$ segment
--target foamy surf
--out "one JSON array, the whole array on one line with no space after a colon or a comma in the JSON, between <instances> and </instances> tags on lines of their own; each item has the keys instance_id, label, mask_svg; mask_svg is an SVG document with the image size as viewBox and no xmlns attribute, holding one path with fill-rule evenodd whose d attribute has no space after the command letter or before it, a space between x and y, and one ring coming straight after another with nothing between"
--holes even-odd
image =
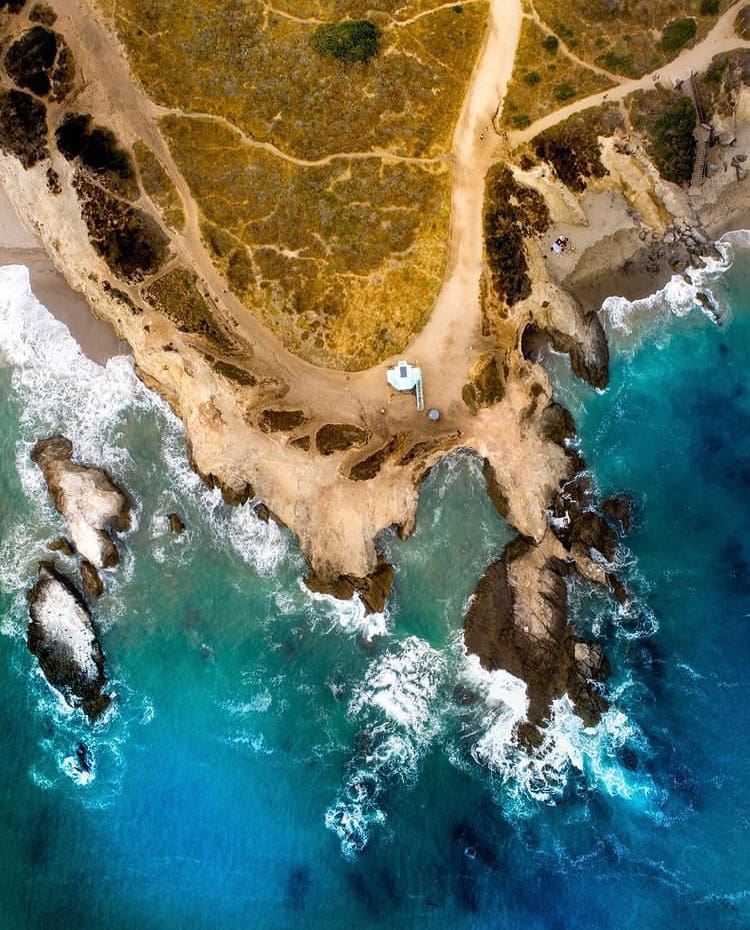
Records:
<instances>
[{"instance_id":1,"label":"foamy surf","mask_svg":"<svg viewBox=\"0 0 750 930\"><path fill-rule=\"evenodd\" d=\"M520 745L517 736L517 726L526 720L528 705L525 683L502 669L490 672L483 668L475 655L464 655L461 683L480 699L460 714L463 724L462 742L474 763L488 770L493 778L495 799L510 819L523 819L533 815L539 807L558 804L578 782L589 791L596 791L625 800L647 802L654 798L653 785L642 777L626 771L619 759L624 747L643 748L643 736L626 715L614 706L604 713L600 722L594 727L586 727L566 695L554 701L539 746L532 748Z\"/></svg>"},{"instance_id":2,"label":"foamy surf","mask_svg":"<svg viewBox=\"0 0 750 930\"><path fill-rule=\"evenodd\" d=\"M750 231L743 230L726 234L714 244L721 257L702 257L703 267L687 268L684 275L675 274L665 286L653 294L641 299L631 301L619 296L611 296L604 301L601 308L602 320L616 332L629 336L645 325L650 329L654 323L662 324L669 315L683 317L696 310L702 313L715 323L724 323L728 320L730 311L717 295L714 286L733 263L738 249L747 250L750 246Z\"/></svg>"},{"instance_id":3,"label":"foamy surf","mask_svg":"<svg viewBox=\"0 0 750 930\"><path fill-rule=\"evenodd\" d=\"M441 653L419 638L412 636L395 645L392 649L372 661L361 683L355 687L347 711L361 726L356 753L347 766L346 777L335 802L326 812L324 824L338 836L344 857L354 858L368 845L374 826L382 827L387 821L385 806L389 789L399 783L412 786L418 778L421 760L428 747L442 729L441 694L447 665Z\"/></svg>"}]
</instances>

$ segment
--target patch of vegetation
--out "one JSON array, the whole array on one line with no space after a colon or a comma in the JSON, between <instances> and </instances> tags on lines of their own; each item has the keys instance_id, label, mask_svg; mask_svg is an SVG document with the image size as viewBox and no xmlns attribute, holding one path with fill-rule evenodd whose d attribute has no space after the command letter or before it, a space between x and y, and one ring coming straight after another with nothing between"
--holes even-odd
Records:
<instances>
[{"instance_id":1,"label":"patch of vegetation","mask_svg":"<svg viewBox=\"0 0 750 930\"><path fill-rule=\"evenodd\" d=\"M735 18L734 29L738 36L745 40L750 40L750 4L742 7Z\"/></svg>"},{"instance_id":2,"label":"patch of vegetation","mask_svg":"<svg viewBox=\"0 0 750 930\"><path fill-rule=\"evenodd\" d=\"M536 191L518 183L507 165L494 165L488 174L486 185L483 224L485 249L494 293L509 306L529 296L531 292L531 283L527 273L528 268L527 255L524 237L542 233L548 228L550 221L549 213L543 197Z\"/></svg>"},{"instance_id":3,"label":"patch of vegetation","mask_svg":"<svg viewBox=\"0 0 750 930\"><path fill-rule=\"evenodd\" d=\"M554 87L554 95L557 100L563 102L570 100L576 96L576 89L570 83L562 83Z\"/></svg>"},{"instance_id":4,"label":"patch of vegetation","mask_svg":"<svg viewBox=\"0 0 750 930\"><path fill-rule=\"evenodd\" d=\"M450 206L450 175L446 155L486 24L487 2L465 4L459 16L452 6L415 0L276 0L270 9L259 0L185 0L179 4L118 0L116 26L135 74L151 98L171 109L210 114L222 120L169 117L162 122L174 159L199 207L202 234L217 266L238 298L282 339L289 349L318 364L358 370L400 350L427 319L443 277ZM364 64L317 52L311 40L318 24L358 23L367 18L379 31L377 55ZM304 168L242 140L241 134L253 141L271 143L287 155L318 163ZM389 158L346 159L345 152L382 152L425 161L410 163ZM362 32L345 56L360 58L368 36ZM95 0L107 16L111 12L104 0Z\"/></svg>"},{"instance_id":5,"label":"patch of vegetation","mask_svg":"<svg viewBox=\"0 0 750 930\"><path fill-rule=\"evenodd\" d=\"M183 267L177 267L167 272L148 286L144 293L145 297L152 306L173 321L181 332L201 335L216 343L228 343L217 327L210 307L198 288L196 275L191 271Z\"/></svg>"},{"instance_id":6,"label":"patch of vegetation","mask_svg":"<svg viewBox=\"0 0 750 930\"><path fill-rule=\"evenodd\" d=\"M176 230L183 230L185 223L185 217L181 199L175 186L162 164L151 151L142 141L138 140L134 144L133 149L142 186L144 190L159 209L166 224Z\"/></svg>"},{"instance_id":7,"label":"patch of vegetation","mask_svg":"<svg viewBox=\"0 0 750 930\"><path fill-rule=\"evenodd\" d=\"M588 177L602 177L607 173L601 159L598 137L610 135L624 124L622 112L616 104L607 104L599 107L587 109L542 133L532 142L536 156L549 162L554 168L561 181L572 190L579 192L584 190Z\"/></svg>"},{"instance_id":8,"label":"patch of vegetation","mask_svg":"<svg viewBox=\"0 0 750 930\"><path fill-rule=\"evenodd\" d=\"M298 428L307 420L303 410L277 410L267 409L262 412L260 423L260 427L263 432L288 432Z\"/></svg>"},{"instance_id":9,"label":"patch of vegetation","mask_svg":"<svg viewBox=\"0 0 750 930\"><path fill-rule=\"evenodd\" d=\"M92 116L85 114L68 114L57 129L55 135L58 148L62 155L69 161L77 160L98 182L113 193L130 200L136 200L140 193L132 159L129 153L121 148L115 134L109 129L93 125Z\"/></svg>"},{"instance_id":10,"label":"patch of vegetation","mask_svg":"<svg viewBox=\"0 0 750 930\"><path fill-rule=\"evenodd\" d=\"M16 14L22 10L25 4L25 0L0 0L0 11L5 11L12 14Z\"/></svg>"},{"instance_id":11,"label":"patch of vegetation","mask_svg":"<svg viewBox=\"0 0 750 930\"><path fill-rule=\"evenodd\" d=\"M490 353L484 353L475 360L470 371L469 381L462 388L462 398L472 414L476 415L480 408L492 406L502 400L505 392L505 381L506 373L501 370L494 355Z\"/></svg>"},{"instance_id":12,"label":"patch of vegetation","mask_svg":"<svg viewBox=\"0 0 750 930\"><path fill-rule=\"evenodd\" d=\"M315 440L318 451L323 455L327 456L336 452L345 451L356 446L362 446L368 442L370 434L366 429L350 424L326 424L317 431Z\"/></svg>"},{"instance_id":13,"label":"patch of vegetation","mask_svg":"<svg viewBox=\"0 0 750 930\"><path fill-rule=\"evenodd\" d=\"M714 57L709 66L697 82L699 95L704 111L709 117L718 114L725 117L733 116L739 90L745 85L750 85L750 49L739 49L731 52L722 53Z\"/></svg>"},{"instance_id":14,"label":"patch of vegetation","mask_svg":"<svg viewBox=\"0 0 750 930\"><path fill-rule=\"evenodd\" d=\"M696 143L693 134L697 119L694 106L690 99L677 91L663 88L647 91L640 91L633 94L627 100L633 127L645 136L647 150L663 178L676 183L687 183L691 179L695 155Z\"/></svg>"},{"instance_id":15,"label":"patch of vegetation","mask_svg":"<svg viewBox=\"0 0 750 930\"><path fill-rule=\"evenodd\" d=\"M210 355L206 355L206 358L213 369L219 374L231 381L241 385L251 387L257 385L257 378L250 372L239 366L221 359L217 359Z\"/></svg>"},{"instance_id":16,"label":"patch of vegetation","mask_svg":"<svg viewBox=\"0 0 750 930\"><path fill-rule=\"evenodd\" d=\"M291 349L319 362L358 368L399 351L426 319L443 273L448 226L448 173L445 165L425 166L371 159L341 159L319 167L302 168L264 152L250 151L226 128L207 121L170 118L161 123L174 156L203 213L202 230L206 245L234 293L273 327Z\"/></svg>"},{"instance_id":17,"label":"patch of vegetation","mask_svg":"<svg viewBox=\"0 0 750 930\"><path fill-rule=\"evenodd\" d=\"M349 475L349 479L359 481L370 480L376 476L389 456L395 451L403 440L403 436L398 435L391 438L387 443L365 458L355 464L350 470Z\"/></svg>"},{"instance_id":18,"label":"patch of vegetation","mask_svg":"<svg viewBox=\"0 0 750 930\"><path fill-rule=\"evenodd\" d=\"M56 34L42 25L36 25L26 32L10 46L5 57L5 68L9 75L18 86L29 90L38 96L46 96L50 91L52 86L49 72L53 67L57 54L58 47Z\"/></svg>"},{"instance_id":19,"label":"patch of vegetation","mask_svg":"<svg viewBox=\"0 0 750 930\"><path fill-rule=\"evenodd\" d=\"M714 23L717 15L728 8L730 0L595 0L584 3L567 3L562 0L535 0L535 9L546 26L568 41L575 46L577 56L615 73L635 78L656 70L674 57L693 38L687 35L692 26L672 27L671 23L692 20L695 27L694 38L703 38ZM666 45L657 45L652 37L666 34ZM565 33L558 28L562 21L565 25Z\"/></svg>"},{"instance_id":20,"label":"patch of vegetation","mask_svg":"<svg viewBox=\"0 0 750 930\"><path fill-rule=\"evenodd\" d=\"M694 40L697 34L697 22L692 16L671 21L665 26L661 38L657 44L658 49L668 54L672 55Z\"/></svg>"},{"instance_id":21,"label":"patch of vegetation","mask_svg":"<svg viewBox=\"0 0 750 930\"><path fill-rule=\"evenodd\" d=\"M366 63L378 53L380 31L374 23L368 20L345 20L340 22L322 24L317 27L311 38L312 46L318 54L330 56L348 63Z\"/></svg>"},{"instance_id":22,"label":"patch of vegetation","mask_svg":"<svg viewBox=\"0 0 750 930\"><path fill-rule=\"evenodd\" d=\"M120 278L130 282L137 282L158 271L166 259L169 240L152 217L140 210L131 206L93 182L79 168L74 177L74 183L81 205L82 216L87 225L90 241L112 272Z\"/></svg>"},{"instance_id":23,"label":"patch of vegetation","mask_svg":"<svg viewBox=\"0 0 750 930\"><path fill-rule=\"evenodd\" d=\"M57 19L57 15L52 7L45 3L36 3L29 12L29 17L30 21L39 23L46 26L53 26Z\"/></svg>"},{"instance_id":24,"label":"patch of vegetation","mask_svg":"<svg viewBox=\"0 0 750 930\"><path fill-rule=\"evenodd\" d=\"M612 81L577 64L561 48L558 53L559 41L556 36L547 34L531 19L524 18L512 77L507 93L502 116L502 123L506 128L523 129L534 121L559 108L560 103L571 101L614 86ZM555 54L549 54L553 44Z\"/></svg>"},{"instance_id":25,"label":"patch of vegetation","mask_svg":"<svg viewBox=\"0 0 750 930\"><path fill-rule=\"evenodd\" d=\"M0 147L5 153L17 157L25 169L29 168L48 157L46 108L44 104L36 100L29 94L21 91L0 91Z\"/></svg>"}]
</instances>

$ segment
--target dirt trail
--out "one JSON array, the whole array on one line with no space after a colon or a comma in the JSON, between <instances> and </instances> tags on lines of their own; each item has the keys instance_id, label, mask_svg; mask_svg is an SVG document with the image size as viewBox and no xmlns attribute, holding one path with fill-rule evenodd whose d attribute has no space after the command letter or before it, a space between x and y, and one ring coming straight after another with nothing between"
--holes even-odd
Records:
<instances>
[{"instance_id":1,"label":"dirt trail","mask_svg":"<svg viewBox=\"0 0 750 930\"><path fill-rule=\"evenodd\" d=\"M688 78L692 71L702 71L708 66L715 55L738 48L750 48L750 41L740 39L733 30L734 21L743 0L738 0L718 19L714 27L702 41L681 53L675 60L659 69L636 80L623 80L615 87L603 93L599 92L577 101L536 121L524 130L509 133L509 142L515 146L528 142L541 132L557 125L578 112L601 103L605 97L610 101L620 101L636 90L653 88L657 79L666 86L673 86L675 81Z\"/></svg>"}]
</instances>

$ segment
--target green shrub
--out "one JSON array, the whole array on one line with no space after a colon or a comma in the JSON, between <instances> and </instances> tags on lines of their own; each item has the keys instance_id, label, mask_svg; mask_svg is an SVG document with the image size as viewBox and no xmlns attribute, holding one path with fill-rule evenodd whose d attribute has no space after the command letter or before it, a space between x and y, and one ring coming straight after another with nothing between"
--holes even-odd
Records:
<instances>
[{"instance_id":1,"label":"green shrub","mask_svg":"<svg viewBox=\"0 0 750 930\"><path fill-rule=\"evenodd\" d=\"M51 88L49 72L54 64L58 47L55 33L42 26L38 25L33 27L11 45L6 55L5 64L8 73L19 87L26 88L39 96L46 96Z\"/></svg>"},{"instance_id":2,"label":"green shrub","mask_svg":"<svg viewBox=\"0 0 750 930\"><path fill-rule=\"evenodd\" d=\"M103 183L111 188L114 192L135 200L138 194L134 165L128 152L121 148L115 134L109 129L93 125L92 117L87 114L69 114L65 117L55 133L58 149L69 162L78 158L85 167Z\"/></svg>"},{"instance_id":3,"label":"green shrub","mask_svg":"<svg viewBox=\"0 0 750 930\"><path fill-rule=\"evenodd\" d=\"M697 119L694 106L690 99L675 91L656 90L634 94L630 105L633 124L636 130L646 133L648 151L662 177L676 183L685 183L691 180L696 146L693 134Z\"/></svg>"},{"instance_id":4,"label":"green shrub","mask_svg":"<svg viewBox=\"0 0 750 930\"><path fill-rule=\"evenodd\" d=\"M549 35L543 40L542 44L545 50L552 54L556 53L559 47L559 39L554 35Z\"/></svg>"},{"instance_id":5,"label":"green shrub","mask_svg":"<svg viewBox=\"0 0 750 930\"><path fill-rule=\"evenodd\" d=\"M313 47L318 54L332 57L350 63L359 62L366 63L378 53L380 32L377 26L369 20L347 20L336 23L321 24L314 32L311 39Z\"/></svg>"},{"instance_id":6,"label":"green shrub","mask_svg":"<svg viewBox=\"0 0 750 930\"><path fill-rule=\"evenodd\" d=\"M557 100L563 102L570 99L576 95L576 89L569 83L565 82L558 85L554 88L554 95Z\"/></svg>"},{"instance_id":7,"label":"green shrub","mask_svg":"<svg viewBox=\"0 0 750 930\"><path fill-rule=\"evenodd\" d=\"M706 16L716 16L720 11L720 4L719 0L702 0L700 10L700 14Z\"/></svg>"},{"instance_id":8,"label":"green shrub","mask_svg":"<svg viewBox=\"0 0 750 930\"><path fill-rule=\"evenodd\" d=\"M512 124L514 128L519 129L523 129L528 127L531 123L531 117L527 114L523 113L517 115L512 118Z\"/></svg>"},{"instance_id":9,"label":"green shrub","mask_svg":"<svg viewBox=\"0 0 750 930\"><path fill-rule=\"evenodd\" d=\"M697 31L697 22L693 17L674 20L667 24L663 30L661 40L657 43L657 47L664 52L670 54L678 51L695 38Z\"/></svg>"},{"instance_id":10,"label":"green shrub","mask_svg":"<svg viewBox=\"0 0 750 930\"><path fill-rule=\"evenodd\" d=\"M537 85L541 80L541 75L537 72L533 71L525 74L523 77L524 82L532 86Z\"/></svg>"}]
</instances>

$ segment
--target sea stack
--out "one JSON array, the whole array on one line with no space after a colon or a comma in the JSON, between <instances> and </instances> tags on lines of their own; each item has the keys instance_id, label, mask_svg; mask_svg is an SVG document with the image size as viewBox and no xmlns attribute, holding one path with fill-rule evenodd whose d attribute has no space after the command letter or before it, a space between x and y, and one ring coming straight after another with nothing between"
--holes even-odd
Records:
<instances>
[{"instance_id":1,"label":"sea stack","mask_svg":"<svg viewBox=\"0 0 750 930\"><path fill-rule=\"evenodd\" d=\"M82 597L72 583L57 571L51 562L42 562L39 567L38 580L28 594L30 620L27 635L27 647L35 655L48 682L60 693L71 706L81 707L91 721L96 720L112 701L103 691L106 681L104 670L104 656L91 620L91 615Z\"/></svg>"},{"instance_id":2,"label":"sea stack","mask_svg":"<svg viewBox=\"0 0 750 930\"><path fill-rule=\"evenodd\" d=\"M67 522L70 537L77 551L96 569L111 567L118 563L119 556L111 534L126 531L131 526L131 505L127 494L114 483L104 470L72 462L73 446L69 439L58 435L37 442L31 453L31 458L41 469L54 505Z\"/></svg>"}]
</instances>

